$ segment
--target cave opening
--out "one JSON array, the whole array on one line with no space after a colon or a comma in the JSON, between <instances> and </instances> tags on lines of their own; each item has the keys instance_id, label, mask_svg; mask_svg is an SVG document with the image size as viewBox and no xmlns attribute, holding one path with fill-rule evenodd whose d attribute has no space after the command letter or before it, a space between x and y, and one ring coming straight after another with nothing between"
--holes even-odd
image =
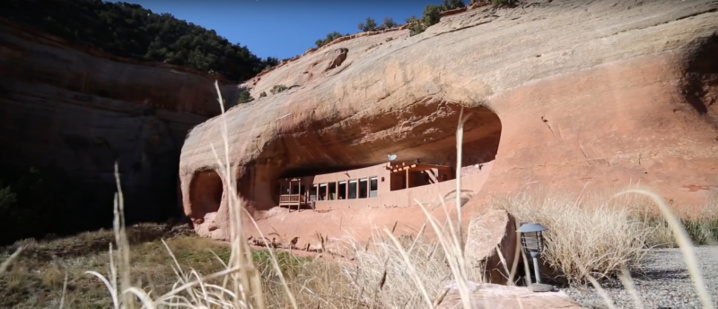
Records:
<instances>
[{"instance_id":1,"label":"cave opening","mask_svg":"<svg viewBox=\"0 0 718 309\"><path fill-rule=\"evenodd\" d=\"M461 105L438 101L413 106L363 122L356 127L346 126L347 132L315 130L313 140L307 135L279 143L285 145L301 144L301 147L283 147L282 152L288 154L277 171L276 177L270 185L272 194L271 200L278 202L280 195L290 195L295 191L299 195L307 195L295 199L319 200L363 199L376 196L377 189L370 189L373 180L381 187L386 186L386 191L397 191L456 179L456 166L461 167L462 177L488 171L484 167L496 158L502 131L501 121L496 113L484 106L464 107L463 115L468 117L464 125L461 162L457 162L456 133L461 110ZM303 190L293 190L288 183L292 179L301 179ZM400 164L403 170L396 171L396 164Z\"/></svg>"},{"instance_id":2,"label":"cave opening","mask_svg":"<svg viewBox=\"0 0 718 309\"><path fill-rule=\"evenodd\" d=\"M718 107L718 56L718 35L715 34L709 37L700 39L693 43L693 50L687 54L684 72L685 76L682 94L687 102L701 115L711 114L711 110L715 111ZM718 117L713 121L718 124ZM717 117L713 114L712 117Z\"/></svg>"},{"instance_id":3,"label":"cave opening","mask_svg":"<svg viewBox=\"0 0 718 309\"><path fill-rule=\"evenodd\" d=\"M204 171L196 172L190 184L190 190L191 213L187 215L193 219L203 219L206 214L216 212L219 210L224 192L224 189L222 180L218 173L210 170L211 171Z\"/></svg>"}]
</instances>

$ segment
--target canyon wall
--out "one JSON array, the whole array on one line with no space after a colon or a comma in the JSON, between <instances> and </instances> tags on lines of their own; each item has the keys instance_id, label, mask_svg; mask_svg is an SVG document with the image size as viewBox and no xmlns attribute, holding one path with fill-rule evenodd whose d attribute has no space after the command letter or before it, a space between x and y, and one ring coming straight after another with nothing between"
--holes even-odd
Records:
<instances>
[{"instance_id":1,"label":"canyon wall","mask_svg":"<svg viewBox=\"0 0 718 309\"><path fill-rule=\"evenodd\" d=\"M50 167L64 171L77 182L73 189L87 195L99 194L98 204L90 206L105 214L106 222L93 222L89 225L109 225L112 221L112 198L115 191L114 162L118 161L126 202L125 206L129 221L148 220L163 220L173 214L179 214L177 178L179 152L189 128L219 113L212 77L176 67L158 64L149 65L112 57L95 51L78 49L55 37L25 29L7 21L1 21L0 27L0 166L7 170L24 171L34 166L42 171ZM90 213L77 213L77 222L97 217Z\"/></svg>"},{"instance_id":2,"label":"canyon wall","mask_svg":"<svg viewBox=\"0 0 718 309\"><path fill-rule=\"evenodd\" d=\"M217 188L230 181L266 232L293 233L300 229L310 235L313 230L354 222L354 228L367 227L383 216L389 225L397 220L423 222L421 210L350 210L346 215L306 214L272 218L277 196L276 179L283 176L339 170L385 162L387 154L397 154L400 159L442 164L455 160L455 129L461 110L470 115L466 127L463 165L494 161L490 174L477 195L464 208L469 212L481 209L492 196L510 195L531 186L576 192L584 190L615 190L638 184L654 189L677 207L688 209L700 204L718 184L718 61L718 4L714 1L595 1L589 2L551 1L509 10L485 6L443 17L440 23L413 37L404 29L371 33L344 39L307 53L245 83L257 101L230 109L223 117L215 117L194 128L184 144L180 160L180 178L184 209L202 234L220 238L228 237L227 194ZM223 122L227 127L228 152L234 175L224 178L210 145L224 155ZM210 208L194 197L210 194L214 202ZM271 94L275 84L288 86L287 91Z\"/></svg>"}]
</instances>

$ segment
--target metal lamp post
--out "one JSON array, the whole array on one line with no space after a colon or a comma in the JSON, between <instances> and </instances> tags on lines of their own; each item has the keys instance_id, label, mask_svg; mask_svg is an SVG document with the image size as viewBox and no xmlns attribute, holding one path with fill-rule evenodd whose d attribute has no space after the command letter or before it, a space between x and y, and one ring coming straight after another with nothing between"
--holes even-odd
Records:
<instances>
[{"instance_id":1,"label":"metal lamp post","mask_svg":"<svg viewBox=\"0 0 718 309\"><path fill-rule=\"evenodd\" d=\"M546 231L547 228L537 223L527 223L521 225L518 231L520 233L521 245L526 255L531 257L533 261L535 280L536 284L532 285L532 290L537 291L542 291L551 290L553 287L549 285L541 284L541 281L539 269L539 261L541 252L543 248L542 232Z\"/></svg>"}]
</instances>

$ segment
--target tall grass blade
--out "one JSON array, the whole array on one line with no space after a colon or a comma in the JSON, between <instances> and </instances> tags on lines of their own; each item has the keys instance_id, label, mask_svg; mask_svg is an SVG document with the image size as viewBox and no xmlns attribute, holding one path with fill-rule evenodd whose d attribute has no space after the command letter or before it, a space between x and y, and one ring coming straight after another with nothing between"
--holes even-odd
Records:
<instances>
[{"instance_id":1,"label":"tall grass blade","mask_svg":"<svg viewBox=\"0 0 718 309\"><path fill-rule=\"evenodd\" d=\"M2 275L6 271L9 266L20 254L24 249L26 247L22 246L17 248L13 254L1 264L0 265L0 275Z\"/></svg>"},{"instance_id":2,"label":"tall grass blade","mask_svg":"<svg viewBox=\"0 0 718 309\"><path fill-rule=\"evenodd\" d=\"M115 161L114 170L114 174L116 182L117 191L115 196L114 207L114 218L113 227L116 243L118 247L119 261L120 290L124 291L130 287L130 250L125 228L124 207L124 199L121 184L118 163ZM134 308L134 298L130 295L123 293L120 299L120 305L124 308Z\"/></svg>"},{"instance_id":3,"label":"tall grass blade","mask_svg":"<svg viewBox=\"0 0 718 309\"><path fill-rule=\"evenodd\" d=\"M406 266L409 271L409 275L415 282L415 283L420 290L421 294L426 302L428 308L432 308L433 304L423 283L419 277L417 271L407 253L403 248L403 247L396 237L388 230L384 229L385 234L389 237L396 247L404 260Z\"/></svg>"}]
</instances>

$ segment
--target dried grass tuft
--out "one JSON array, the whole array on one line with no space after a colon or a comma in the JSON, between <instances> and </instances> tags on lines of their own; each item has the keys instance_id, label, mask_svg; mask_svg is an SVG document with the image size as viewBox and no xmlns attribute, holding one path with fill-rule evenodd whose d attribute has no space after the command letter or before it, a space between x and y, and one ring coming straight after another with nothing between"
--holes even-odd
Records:
<instances>
[{"instance_id":1,"label":"dried grass tuft","mask_svg":"<svg viewBox=\"0 0 718 309\"><path fill-rule=\"evenodd\" d=\"M662 231L660 227L652 225L640 218L638 209L645 204L645 199L628 196L610 199L596 195L549 194L533 192L524 192L513 197L497 200L493 206L505 209L514 215L522 222L537 222L550 229L544 233L546 250L542 255L552 272L548 275L557 280L572 283L586 283L589 275L600 280L612 276L624 267L631 269L640 268L640 262L645 254L645 248L653 233Z\"/></svg>"}]
</instances>

